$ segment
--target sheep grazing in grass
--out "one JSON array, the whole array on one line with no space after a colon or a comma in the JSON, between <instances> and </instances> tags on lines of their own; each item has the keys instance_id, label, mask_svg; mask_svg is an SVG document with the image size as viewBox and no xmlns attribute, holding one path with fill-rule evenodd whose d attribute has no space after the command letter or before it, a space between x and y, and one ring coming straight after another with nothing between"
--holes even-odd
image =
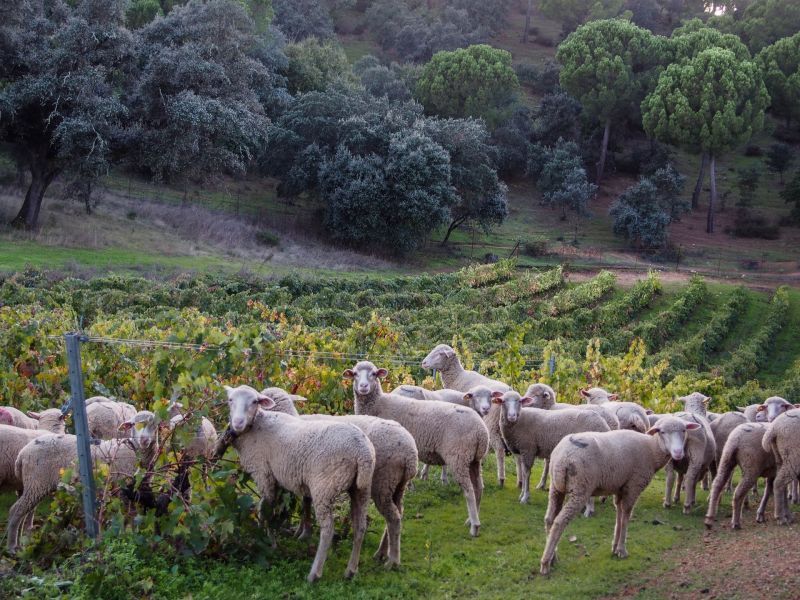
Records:
<instances>
[{"instance_id":1,"label":"sheep grazing in grass","mask_svg":"<svg viewBox=\"0 0 800 600\"><path fill-rule=\"evenodd\" d=\"M440 372L443 384L447 388L461 391L465 393L477 386L484 386L493 391L510 391L511 387L500 381L492 379L471 370L465 370L453 348L445 344L438 344L423 360L421 364L422 368L436 370ZM503 488L505 480L505 453L506 449L499 428L499 411L491 411L483 417L489 434L489 443L495 452L497 464L497 475L498 485ZM517 465L517 484L521 487L521 481L519 477L519 465Z\"/></svg>"},{"instance_id":2,"label":"sheep grazing in grass","mask_svg":"<svg viewBox=\"0 0 800 600\"><path fill-rule=\"evenodd\" d=\"M350 517L353 530L353 545L345 576L349 578L357 573L361 547L366 529L367 508L375 465L375 450L363 432L353 425L341 422L309 421L269 410L275 406L275 401L244 384L235 388L225 386L228 400L230 433L242 467L253 479L265 503L274 504L278 485L300 497L310 497L320 529L320 542L307 580L314 583L321 577L334 532L334 509L336 497L345 492L349 493L351 504ZM224 436L217 449L219 455L228 436Z\"/></svg>"},{"instance_id":3,"label":"sheep grazing in grass","mask_svg":"<svg viewBox=\"0 0 800 600\"><path fill-rule=\"evenodd\" d=\"M523 409L533 404L533 399L528 397L522 398L516 391L492 392L493 401L501 406L500 428L504 439L513 453L520 456L521 474L523 486L519 499L520 503L527 503L529 499L530 471L536 458L549 458L556 445L567 435L586 431L599 432L609 432L608 426L602 417L589 411L573 410L546 410L533 408ZM592 512L591 507L587 511L587 516Z\"/></svg>"},{"instance_id":4,"label":"sheep grazing in grass","mask_svg":"<svg viewBox=\"0 0 800 600\"><path fill-rule=\"evenodd\" d=\"M732 506L731 529L740 529L743 504L749 491L756 483L759 477L767 478L764 494L756 514L756 521L760 523L765 521L765 511L769 497L773 490L773 483L776 473L776 463L772 452L763 448L762 441L768 425L764 423L754 423L746 422L736 426L727 438L721 456L709 499L709 505L705 519L705 526L710 529L715 521L723 488L732 477L733 471L737 465L741 468L742 478L734 492Z\"/></svg>"},{"instance_id":5,"label":"sheep grazing in grass","mask_svg":"<svg viewBox=\"0 0 800 600\"><path fill-rule=\"evenodd\" d=\"M611 430L620 429L620 424L615 412L611 407L601 405L589 404L578 404L560 403L556 402L556 393L549 385L541 383L530 384L524 396L534 399L531 408L537 408L549 410L575 409L592 411L601 416L606 422ZM541 476L536 488L542 490L546 489L549 470L549 459L545 459Z\"/></svg>"},{"instance_id":6,"label":"sheep grazing in grass","mask_svg":"<svg viewBox=\"0 0 800 600\"><path fill-rule=\"evenodd\" d=\"M394 421L362 415L352 415L336 416L312 414L299 416L294 406L297 396L293 397L281 388L267 388L261 393L275 400L276 405L272 410L283 412L305 419L336 421L350 423L362 430L373 445L375 452L375 469L372 480L371 497L379 513L384 517L386 524L375 558L386 562L387 567L400 565L400 541L404 494L408 483L416 474L418 457L416 445L412 436L404 427ZM305 537L311 533L310 511L310 503L304 498L303 522L298 530L299 537Z\"/></svg>"},{"instance_id":7,"label":"sheep grazing in grass","mask_svg":"<svg viewBox=\"0 0 800 600\"><path fill-rule=\"evenodd\" d=\"M773 485L773 489L775 497L775 517L779 524L785 525L791 523L794 519L788 504L786 494L787 486L793 483L800 475L800 446L798 442L800 438L800 409L792 409L780 414L769 424L762 440L762 446L764 450L772 453L775 459L777 470Z\"/></svg>"},{"instance_id":8,"label":"sheep grazing in grass","mask_svg":"<svg viewBox=\"0 0 800 600\"><path fill-rule=\"evenodd\" d=\"M34 511L39 502L56 490L61 478L62 469L75 468L77 459L77 436L65 434L48 434L36 438L20 450L15 465L15 477L22 482L23 493L10 509L8 520L8 550L14 553L18 547L21 530L30 528ZM90 447L93 463L101 462L109 465L110 476L117 480L133 477L140 460L136 453L141 453L141 463L146 464L154 451L156 436L152 412L141 411L119 426L133 435L131 440L106 440ZM145 423L143 428L135 428L136 423Z\"/></svg>"},{"instance_id":9,"label":"sheep grazing in grass","mask_svg":"<svg viewBox=\"0 0 800 600\"><path fill-rule=\"evenodd\" d=\"M580 394L585 400L587 404L599 405L613 410L619 422L619 429L630 429L643 433L647 431L649 427L648 412L638 404L631 402L618 401L618 393L610 394L602 388L593 387L595 388L584 388L580 390Z\"/></svg>"},{"instance_id":10,"label":"sheep grazing in grass","mask_svg":"<svg viewBox=\"0 0 800 600\"><path fill-rule=\"evenodd\" d=\"M465 394L461 391L449 389L429 390L419 386L409 385L404 384L397 387L389 393L400 395L419 400L436 400L465 406L469 406L470 402L465 399ZM420 479L427 480L429 472L429 465L424 464L420 472ZM442 466L441 477L441 481L444 485L448 483L446 466Z\"/></svg>"},{"instance_id":11,"label":"sheep grazing in grass","mask_svg":"<svg viewBox=\"0 0 800 600\"><path fill-rule=\"evenodd\" d=\"M453 404L435 401L421 401L394 394L387 394L382 391L381 381L389 372L385 369L380 369L368 361L362 361L342 373L345 379L352 380L356 414L373 416L396 421L410 432L416 444L420 461L435 465L446 465L461 488L466 499L471 535L478 536L480 527L479 510L483 486L481 462L488 449L489 436L484 423L474 410Z\"/></svg>"},{"instance_id":12,"label":"sheep grazing in grass","mask_svg":"<svg viewBox=\"0 0 800 600\"><path fill-rule=\"evenodd\" d=\"M663 417L644 435L634 431L622 430L599 433L584 433L570 435L561 440L551 454L551 482L545 522L547 541L541 560L541 573L545 575L549 573L554 560L559 539L570 520L575 517L593 496L614 494L617 518L611 552L620 558L627 558L626 541L628 523L637 499L650 482L654 474L670 460L683 460L687 433L700 428L699 424L672 417Z\"/></svg>"},{"instance_id":13,"label":"sheep grazing in grass","mask_svg":"<svg viewBox=\"0 0 800 600\"><path fill-rule=\"evenodd\" d=\"M131 420L137 412L136 408L130 404L114 400L101 396L95 396L86 400L86 413L89 431L90 435L97 439L111 439L128 436L130 432L120 428L123 423Z\"/></svg>"},{"instance_id":14,"label":"sheep grazing in grass","mask_svg":"<svg viewBox=\"0 0 800 600\"><path fill-rule=\"evenodd\" d=\"M0 407L0 424L9 425L24 429L45 431L55 433L63 433L65 416L59 409L47 409L41 412L29 411L25 413L11 406Z\"/></svg>"}]
</instances>

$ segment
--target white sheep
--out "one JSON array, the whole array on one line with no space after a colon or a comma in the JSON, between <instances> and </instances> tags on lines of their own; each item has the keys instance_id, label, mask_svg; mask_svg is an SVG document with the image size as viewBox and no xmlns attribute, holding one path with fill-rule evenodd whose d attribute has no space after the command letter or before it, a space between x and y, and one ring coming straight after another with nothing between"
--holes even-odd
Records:
<instances>
[{"instance_id":1,"label":"white sheep","mask_svg":"<svg viewBox=\"0 0 800 600\"><path fill-rule=\"evenodd\" d=\"M766 413L766 420L770 422L774 421L778 416L786 412L795 408L800 408L800 405L796 406L783 398L778 396L771 396L765 400L763 404L756 409L757 416L760 413Z\"/></svg>"},{"instance_id":2,"label":"white sheep","mask_svg":"<svg viewBox=\"0 0 800 600\"><path fill-rule=\"evenodd\" d=\"M16 477L15 464L20 451L32 440L48 434L64 434L64 416L59 409L47 409L41 413L41 417L37 421L41 426L50 422L51 429L28 429L10 425L0 424L0 489L6 487L21 493L23 482Z\"/></svg>"},{"instance_id":3,"label":"white sheep","mask_svg":"<svg viewBox=\"0 0 800 600\"><path fill-rule=\"evenodd\" d=\"M773 485L773 489L775 497L775 517L779 524L784 525L792 523L794 519L788 504L786 494L787 486L795 481L800 475L800 446L798 442L800 438L800 409L791 409L777 416L769 425L762 440L762 447L773 454L777 466L777 470Z\"/></svg>"},{"instance_id":4,"label":"white sheep","mask_svg":"<svg viewBox=\"0 0 800 600\"><path fill-rule=\"evenodd\" d=\"M61 479L61 470L75 467L77 459L77 436L66 434L49 434L38 437L30 442L20 450L15 465L15 476L22 484L23 492L10 509L8 519L8 550L14 553L18 547L21 530L24 524L26 531L31 525L33 512L41 500L55 491ZM93 464L101 462L109 465L110 476L116 480L133 477L138 465L137 451L152 453L157 431L153 428L153 413L142 411L134 415L132 419L120 425L134 436L129 440L106 440L90 446ZM135 427L135 423L146 423L140 430ZM144 464L148 458L142 458Z\"/></svg>"},{"instance_id":5,"label":"white sheep","mask_svg":"<svg viewBox=\"0 0 800 600\"><path fill-rule=\"evenodd\" d=\"M644 435L630 430L620 430L601 433L586 433L570 435L561 440L551 454L551 482L545 522L547 541L541 560L541 574L548 574L554 560L559 540L566 526L593 496L614 494L617 517L611 553L621 558L627 557L626 543L628 523L637 499L650 482L654 474L670 460L682 460L687 431L699 428L698 424L671 417L664 417Z\"/></svg>"},{"instance_id":6,"label":"white sheep","mask_svg":"<svg viewBox=\"0 0 800 600\"><path fill-rule=\"evenodd\" d=\"M95 396L86 400L86 413L89 432L92 437L98 439L111 439L128 436L130 432L119 428L123 423L132 419L137 412L136 408L130 404L114 400L101 396Z\"/></svg>"},{"instance_id":7,"label":"white sheep","mask_svg":"<svg viewBox=\"0 0 800 600\"><path fill-rule=\"evenodd\" d=\"M604 406L613 410L615 415L619 421L619 429L630 429L644 433L649 429L648 411L638 404L631 402L618 401L618 393L610 394L602 388L595 387L593 388L584 388L580 390L580 394L585 400L587 404L592 404Z\"/></svg>"},{"instance_id":8,"label":"white sheep","mask_svg":"<svg viewBox=\"0 0 800 600\"><path fill-rule=\"evenodd\" d=\"M762 414L763 408L760 412L759 408L763 405L758 403L756 404L752 404L745 407L736 407L736 410L744 414L748 421L753 422L767 422L767 418L766 414Z\"/></svg>"},{"instance_id":9,"label":"white sheep","mask_svg":"<svg viewBox=\"0 0 800 600\"><path fill-rule=\"evenodd\" d=\"M620 428L619 420L616 415L616 411L610 406L590 404L578 404L560 403L556 401L556 393L549 385L542 383L530 384L524 396L534 399L530 407L551 410L574 409L584 410L588 410L596 413L602 417L608 425L610 430L615 430ZM545 459L541 476L536 488L542 490L546 489L549 470L549 459Z\"/></svg>"},{"instance_id":10,"label":"white sheep","mask_svg":"<svg viewBox=\"0 0 800 600\"><path fill-rule=\"evenodd\" d=\"M56 433L63 432L65 415L63 415L59 409L50 409L40 412L29 411L25 413L11 406L0 407L0 424L4 424L13 426L24 429L48 431Z\"/></svg>"},{"instance_id":11,"label":"white sheep","mask_svg":"<svg viewBox=\"0 0 800 600\"><path fill-rule=\"evenodd\" d=\"M599 432L609 431L609 427L601 416L589 411L571 410L548 410L533 408L522 409L531 406L533 399L528 397L522 398L516 391L492 393L493 401L501 407L500 429L504 439L513 453L521 458L519 462L522 468L522 491L519 498L520 503L528 503L530 495L530 472L536 458L548 459L551 453L562 438L570 434L588 431ZM587 516L593 512L593 507L589 506L586 512Z\"/></svg>"},{"instance_id":12,"label":"white sheep","mask_svg":"<svg viewBox=\"0 0 800 600\"><path fill-rule=\"evenodd\" d=\"M683 509L684 514L688 514L695 503L696 493L696 485L702 478L716 457L716 447L710 425L704 416L687 412L674 413L676 417L701 426L691 431L687 440L686 455L681 461L670 461L666 470L666 477L664 507L669 508L672 503L672 491L676 473L680 474L675 489L674 502L679 503L681 488L685 488L686 494Z\"/></svg>"},{"instance_id":13,"label":"white sheep","mask_svg":"<svg viewBox=\"0 0 800 600\"><path fill-rule=\"evenodd\" d=\"M475 371L464 369L454 349L446 344L439 344L423 359L421 366L425 369L433 369L439 371L445 388L457 390L465 393L477 386L484 386L494 391L508 392L512 388L500 381L489 378ZM489 434L489 443L495 452L497 464L497 475L498 485L503 488L505 480L505 448L499 428L499 412L491 411L483 418ZM522 486L519 471L519 465L517 465L517 486Z\"/></svg>"},{"instance_id":14,"label":"white sheep","mask_svg":"<svg viewBox=\"0 0 800 600\"><path fill-rule=\"evenodd\" d=\"M273 505L278 485L300 497L310 496L320 530L320 542L307 580L314 583L321 577L334 532L334 509L336 497L343 492L349 493L351 504L350 517L353 530L353 544L345 575L348 579L357 573L361 548L366 528L366 515L375 464L375 450L363 432L353 425L339 422L305 421L289 415L269 411L275 404L274 400L243 384L235 388L225 386L228 400L230 429L242 468L251 475L264 501Z\"/></svg>"},{"instance_id":15,"label":"white sheep","mask_svg":"<svg viewBox=\"0 0 800 600\"><path fill-rule=\"evenodd\" d=\"M404 396L419 400L434 400L467 406L470 404L465 398L464 392L450 389L428 390L420 386L403 384L395 388L390 393ZM420 473L420 479L427 480L429 472L429 465L424 463ZM441 475L441 482L446 485L448 482L446 466L442 466Z\"/></svg>"},{"instance_id":16,"label":"white sheep","mask_svg":"<svg viewBox=\"0 0 800 600\"><path fill-rule=\"evenodd\" d=\"M471 535L478 536L480 526L479 511L483 485L481 470L481 462L488 449L488 432L483 422L474 410L453 404L435 401L420 401L397 395L383 393L380 380L388 374L387 369L379 369L370 361L362 361L343 373L344 378L352 380L356 414L369 415L397 421L410 432L416 443L420 461L430 464L447 466L461 488L467 503Z\"/></svg>"},{"instance_id":17,"label":"white sheep","mask_svg":"<svg viewBox=\"0 0 800 600\"><path fill-rule=\"evenodd\" d=\"M727 438L721 456L709 499L709 505L705 518L705 526L710 529L715 521L723 488L731 478L734 469L738 465L742 472L742 477L733 494L731 524L731 529L740 529L743 504L749 491L756 483L759 477L767 478L764 494L756 514L756 522L765 523L765 511L769 497L773 490L773 483L776 473L775 459L771 451L765 450L761 444L768 425L764 423L754 423L746 422L736 426Z\"/></svg>"},{"instance_id":18,"label":"white sheep","mask_svg":"<svg viewBox=\"0 0 800 600\"><path fill-rule=\"evenodd\" d=\"M723 450L728 439L733 430L740 425L749 422L743 413L734 411L730 411L719 415L710 425L715 442L715 459L710 468L712 478L716 478L718 472ZM727 491L731 491L732 487L732 477L728 479L727 487Z\"/></svg>"},{"instance_id":19,"label":"white sheep","mask_svg":"<svg viewBox=\"0 0 800 600\"><path fill-rule=\"evenodd\" d=\"M272 410L279 411L305 419L339 421L353 424L364 432L375 449L375 469L372 480L371 497L379 513L384 517L386 524L375 558L387 561L387 567L400 565L400 547L401 521L403 513L403 498L408 483L416 474L418 458L416 445L410 433L397 422L363 415L352 415L336 416L316 414L299 415L294 405L295 400L301 397L291 395L281 388L267 388L261 393L275 400L276 405ZM309 502L304 498L303 522L298 531L299 537L306 537L311 531Z\"/></svg>"}]
</instances>

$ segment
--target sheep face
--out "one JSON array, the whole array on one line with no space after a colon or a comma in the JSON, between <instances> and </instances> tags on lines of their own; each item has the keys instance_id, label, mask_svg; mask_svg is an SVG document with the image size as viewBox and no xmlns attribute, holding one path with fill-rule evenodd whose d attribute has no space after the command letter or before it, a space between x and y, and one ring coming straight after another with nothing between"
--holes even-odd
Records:
<instances>
[{"instance_id":1,"label":"sheep face","mask_svg":"<svg viewBox=\"0 0 800 600\"><path fill-rule=\"evenodd\" d=\"M157 420L153 412L147 411L140 411L135 414L133 418L122 423L119 427L120 430L129 433L137 447L141 449L148 449L155 443L158 430Z\"/></svg>"},{"instance_id":2,"label":"sheep face","mask_svg":"<svg viewBox=\"0 0 800 600\"><path fill-rule=\"evenodd\" d=\"M706 414L706 410L711 399L698 392L693 392L692 394L683 397L679 397L678 401L682 402L686 411L701 414Z\"/></svg>"},{"instance_id":3,"label":"sheep face","mask_svg":"<svg viewBox=\"0 0 800 600\"><path fill-rule=\"evenodd\" d=\"M455 350L451 347L445 344L438 344L423 360L421 364L422 368L430 370L439 370L446 369L450 364L452 360L456 358Z\"/></svg>"},{"instance_id":4,"label":"sheep face","mask_svg":"<svg viewBox=\"0 0 800 600\"><path fill-rule=\"evenodd\" d=\"M536 408L546 409L553 405L556 399L555 398L548 386L547 386L538 383L530 385L525 395L533 400L532 406Z\"/></svg>"},{"instance_id":5,"label":"sheep face","mask_svg":"<svg viewBox=\"0 0 800 600\"><path fill-rule=\"evenodd\" d=\"M355 393L360 396L364 396L372 393L376 391L381 392L381 387L380 380L388 375L388 371L383 368L378 368L372 363L368 361L361 361L355 365L353 369L349 369L343 372L343 378L353 380L353 388Z\"/></svg>"},{"instance_id":6,"label":"sheep face","mask_svg":"<svg viewBox=\"0 0 800 600\"><path fill-rule=\"evenodd\" d=\"M66 415L62 413L60 409L48 409L40 413L30 411L26 414L31 418L38 420L37 430L48 431L57 434L65 434L65 423Z\"/></svg>"},{"instance_id":7,"label":"sheep face","mask_svg":"<svg viewBox=\"0 0 800 600\"><path fill-rule=\"evenodd\" d=\"M757 410L757 417L762 413L766 413L766 420L770 422L774 421L779 416L785 412L794 408L794 405L781 397L774 396L767 399Z\"/></svg>"},{"instance_id":8,"label":"sheep face","mask_svg":"<svg viewBox=\"0 0 800 600\"><path fill-rule=\"evenodd\" d=\"M14 425L13 416L6 409L0 408L0 424L9 425Z\"/></svg>"},{"instance_id":9,"label":"sheep face","mask_svg":"<svg viewBox=\"0 0 800 600\"><path fill-rule=\"evenodd\" d=\"M656 422L655 426L649 429L646 433L650 435L657 435L660 448L674 460L683 460L685 453L685 444L688 431L700 428L701 424L690 422L686 422L675 417L663 417Z\"/></svg>"},{"instance_id":10,"label":"sheep face","mask_svg":"<svg viewBox=\"0 0 800 600\"><path fill-rule=\"evenodd\" d=\"M490 411L492 403L492 392L486 386L477 386L469 390L465 395L464 398L480 416L486 416Z\"/></svg>"},{"instance_id":11,"label":"sheep face","mask_svg":"<svg viewBox=\"0 0 800 600\"><path fill-rule=\"evenodd\" d=\"M228 400L229 414L229 421L231 429L236 433L242 433L250 427L259 409L262 408L268 410L275 406L274 400L260 393L250 386L242 385L235 388L225 386Z\"/></svg>"},{"instance_id":12,"label":"sheep face","mask_svg":"<svg viewBox=\"0 0 800 600\"><path fill-rule=\"evenodd\" d=\"M492 393L493 402L501 405L503 417L510 423L514 423L519 419L522 407L529 406L534 402L531 398L527 397L522 398L518 393L511 391L506 393L496 392Z\"/></svg>"},{"instance_id":13,"label":"sheep face","mask_svg":"<svg viewBox=\"0 0 800 600\"><path fill-rule=\"evenodd\" d=\"M618 393L609 394L604 388L593 387L595 388L584 388L580 390L580 394L587 404L602 404L610 401L614 401L618 400Z\"/></svg>"}]
</instances>

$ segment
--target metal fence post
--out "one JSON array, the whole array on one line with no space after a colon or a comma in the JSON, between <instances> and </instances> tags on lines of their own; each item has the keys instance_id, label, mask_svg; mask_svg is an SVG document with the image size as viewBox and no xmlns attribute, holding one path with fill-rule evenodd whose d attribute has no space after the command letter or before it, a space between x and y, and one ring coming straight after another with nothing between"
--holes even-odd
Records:
<instances>
[{"instance_id":1,"label":"metal fence post","mask_svg":"<svg viewBox=\"0 0 800 600\"><path fill-rule=\"evenodd\" d=\"M78 464L80 477L82 485L82 494L86 532L89 537L96 538L98 534L98 525L96 517L96 501L95 486L93 476L89 433L86 412L82 368L80 354L80 345L82 341L86 341L86 337L78 333L69 333L65 336L70 385L72 412L76 431Z\"/></svg>"},{"instance_id":2,"label":"metal fence post","mask_svg":"<svg viewBox=\"0 0 800 600\"><path fill-rule=\"evenodd\" d=\"M554 354L549 357L549 372L552 376L555 371L556 363Z\"/></svg>"}]
</instances>

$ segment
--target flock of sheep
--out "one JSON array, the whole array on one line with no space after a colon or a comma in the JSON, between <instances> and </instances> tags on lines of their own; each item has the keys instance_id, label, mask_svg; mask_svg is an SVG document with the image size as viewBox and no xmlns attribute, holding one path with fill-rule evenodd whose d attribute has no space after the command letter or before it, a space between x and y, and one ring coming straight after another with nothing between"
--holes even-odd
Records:
<instances>
[{"instance_id":1,"label":"flock of sheep","mask_svg":"<svg viewBox=\"0 0 800 600\"><path fill-rule=\"evenodd\" d=\"M479 535L483 460L490 446L496 452L498 485L505 485L505 452L514 454L520 503L529 502L531 469L536 458L547 461L537 489L545 489L549 475L549 499L545 519L547 539L540 571L549 574L563 530L579 512L592 516L595 496L613 496L617 516L611 552L625 559L628 522L638 498L660 468L666 468L665 508L680 501L681 490L685 490L684 513L694 505L696 484L713 479L705 525L712 528L723 490L731 485L733 469L739 465L743 475L733 494L732 528L740 528L742 507L760 477L766 482L756 521L764 522L767 500L774 494L775 518L781 525L792 521L788 495L797 503L800 466L800 410L779 396L734 412L715 414L705 410L710 399L696 392L682 398L683 412L660 415L599 388L580 390L585 404L558 403L552 387L533 383L522 397L504 383L464 369L454 349L440 344L422 361L422 367L440 372L445 389L434 391L405 384L386 394L380 384L388 371L364 360L343 373L353 384L355 416L299 415L294 403L302 398L279 388L225 387L229 414L228 427L220 437L210 421L204 417L180 456L188 464L200 458L213 462L232 444L238 454L241 467L252 476L264 503L273 503L280 487L304 499L298 537L312 535L312 508L321 533L308 581L319 580L334 534L334 508L339 495L349 494L353 544L345 576L351 577L357 572L370 497L387 524L375 557L390 566L399 565L404 492L422 462L421 477L427 477L429 465L441 465L443 481L449 472L464 492L471 536ZM26 415L10 406L0 408L0 485L15 488L20 496L8 513L8 550L17 550L21 534L31 528L36 504L56 490L64 469L76 466L76 436L64 434L64 417L58 408ZM91 435L100 441L92 446L92 460L108 464L111 475L121 479L134 475L139 465L148 464L160 449L161 434L188 422L179 402L169 406L170 421L161 424L155 414L101 396L85 401Z\"/></svg>"}]
</instances>

